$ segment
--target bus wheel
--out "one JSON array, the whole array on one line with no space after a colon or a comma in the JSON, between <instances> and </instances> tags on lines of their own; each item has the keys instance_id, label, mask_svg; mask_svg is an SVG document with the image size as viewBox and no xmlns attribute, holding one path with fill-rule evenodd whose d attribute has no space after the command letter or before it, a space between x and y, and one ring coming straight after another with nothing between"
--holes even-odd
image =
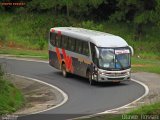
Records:
<instances>
[{"instance_id":1,"label":"bus wheel","mask_svg":"<svg viewBox=\"0 0 160 120\"><path fill-rule=\"evenodd\" d=\"M67 77L67 73L65 64L62 64L62 70L61 68L62 72L62 75L65 77Z\"/></svg>"}]
</instances>

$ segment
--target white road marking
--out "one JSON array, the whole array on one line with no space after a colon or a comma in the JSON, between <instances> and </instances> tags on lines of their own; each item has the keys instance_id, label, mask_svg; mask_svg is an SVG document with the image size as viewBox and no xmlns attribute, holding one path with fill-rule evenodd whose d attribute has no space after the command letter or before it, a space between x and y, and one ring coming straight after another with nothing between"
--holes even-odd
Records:
<instances>
[{"instance_id":1,"label":"white road marking","mask_svg":"<svg viewBox=\"0 0 160 120\"><path fill-rule=\"evenodd\" d=\"M127 104L117 108L107 110L103 112L98 113L91 115L84 116L75 118L72 118L72 120L74 120L84 118L89 118L101 115L101 114L114 113L116 112L114 111L117 111L121 109L125 108L134 103L135 103L141 99L148 95L149 91L149 90L148 86L144 84L144 83L134 79L130 79L133 81L141 85L145 88L145 92L142 96L131 102Z\"/></svg>"},{"instance_id":2,"label":"white road marking","mask_svg":"<svg viewBox=\"0 0 160 120\"><path fill-rule=\"evenodd\" d=\"M145 88L145 92L142 96L131 102L123 106L113 109L110 110L118 110L126 107L138 101L148 95L149 91L149 90L148 86L141 82L137 80L133 79L130 79L135 82L136 82L141 85ZM101 113L104 113L108 111L108 110L105 111Z\"/></svg>"},{"instance_id":3,"label":"white road marking","mask_svg":"<svg viewBox=\"0 0 160 120\"><path fill-rule=\"evenodd\" d=\"M44 110L36 112L31 113L33 114L36 114L44 112L49 110L54 109L58 107L63 105L63 104L67 102L68 98L68 95L59 88L55 86L50 84L37 79L32 78L19 75L13 74L11 74L11 75L23 78L34 81L38 82L42 84L44 84L53 88L57 90L62 94L64 98L62 102L57 105L54 106Z\"/></svg>"},{"instance_id":4,"label":"white road marking","mask_svg":"<svg viewBox=\"0 0 160 120\"><path fill-rule=\"evenodd\" d=\"M135 106L126 106L123 108L133 108L137 106Z\"/></svg>"},{"instance_id":5,"label":"white road marking","mask_svg":"<svg viewBox=\"0 0 160 120\"><path fill-rule=\"evenodd\" d=\"M127 104L120 107L108 110L107 110L103 112L98 113L91 115L84 116L75 118L72 118L72 120L75 119L86 118L90 117L88 118L92 117L97 116L101 114L113 113L118 110L126 107L138 101L148 95L149 91L149 90L148 86L144 84L144 83L134 79L130 79L133 81L141 85L145 88L145 92L142 96L131 102ZM18 58L6 57L9 59L22 60L27 61L40 62L47 63L49 62L37 60L31 60ZM4 56L1 57L0 55L0 58L7 58ZM47 111L46 109L45 111ZM68 97L67 98L68 100Z\"/></svg>"}]
</instances>

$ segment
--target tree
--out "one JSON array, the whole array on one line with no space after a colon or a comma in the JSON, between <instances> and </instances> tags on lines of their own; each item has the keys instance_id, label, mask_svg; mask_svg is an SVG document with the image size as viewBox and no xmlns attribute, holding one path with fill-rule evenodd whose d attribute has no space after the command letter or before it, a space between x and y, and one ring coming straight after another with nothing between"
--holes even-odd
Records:
<instances>
[{"instance_id":1,"label":"tree","mask_svg":"<svg viewBox=\"0 0 160 120\"><path fill-rule=\"evenodd\" d=\"M74 0L62 0L61 3L62 1L61 6L65 6L66 8L66 12L68 19L70 14L70 10L73 6L73 4Z\"/></svg>"},{"instance_id":2,"label":"tree","mask_svg":"<svg viewBox=\"0 0 160 120\"><path fill-rule=\"evenodd\" d=\"M159 4L160 4L159 0L142 0L144 1L138 0L117 0L118 4L117 5L117 9L115 13L110 17L112 19L110 20L116 21L131 22L136 26L135 28L136 32L135 39L139 39L141 35L142 33L143 35L143 26L146 24L151 23L156 24L156 23L159 19L158 17L157 19L160 9Z\"/></svg>"},{"instance_id":3,"label":"tree","mask_svg":"<svg viewBox=\"0 0 160 120\"><path fill-rule=\"evenodd\" d=\"M27 9L30 11L39 11L48 10L52 10L52 8L54 12L56 12L58 7L59 7L61 0L55 0L57 1L53 0L33 0L29 2L27 6Z\"/></svg>"}]
</instances>

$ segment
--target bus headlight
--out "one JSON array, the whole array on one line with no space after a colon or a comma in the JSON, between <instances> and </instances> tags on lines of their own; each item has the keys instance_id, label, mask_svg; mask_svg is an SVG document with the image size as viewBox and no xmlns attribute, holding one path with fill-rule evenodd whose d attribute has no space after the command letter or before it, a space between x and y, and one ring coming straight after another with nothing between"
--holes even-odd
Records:
<instances>
[{"instance_id":1,"label":"bus headlight","mask_svg":"<svg viewBox=\"0 0 160 120\"><path fill-rule=\"evenodd\" d=\"M93 69L96 71L98 71L98 68L96 67Z\"/></svg>"},{"instance_id":2,"label":"bus headlight","mask_svg":"<svg viewBox=\"0 0 160 120\"><path fill-rule=\"evenodd\" d=\"M105 73L103 72L99 72L100 75L105 75Z\"/></svg>"},{"instance_id":3,"label":"bus headlight","mask_svg":"<svg viewBox=\"0 0 160 120\"><path fill-rule=\"evenodd\" d=\"M127 72L127 75L130 75L130 72Z\"/></svg>"}]
</instances>

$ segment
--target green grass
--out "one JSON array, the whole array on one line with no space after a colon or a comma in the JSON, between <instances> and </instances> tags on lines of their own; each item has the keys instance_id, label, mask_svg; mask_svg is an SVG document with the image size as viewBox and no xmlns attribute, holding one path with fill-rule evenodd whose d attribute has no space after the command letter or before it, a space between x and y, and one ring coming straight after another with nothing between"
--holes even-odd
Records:
<instances>
[{"instance_id":1,"label":"green grass","mask_svg":"<svg viewBox=\"0 0 160 120\"><path fill-rule=\"evenodd\" d=\"M156 59L151 59L153 58L149 59L145 59L134 57L132 59L132 72L147 72L156 73L160 74L160 61Z\"/></svg>"},{"instance_id":2,"label":"green grass","mask_svg":"<svg viewBox=\"0 0 160 120\"><path fill-rule=\"evenodd\" d=\"M1 13L0 22L0 46L8 46L18 48L32 49L36 50L43 49L47 49L49 29L56 26L70 26L81 27L85 28L98 30L113 34L118 35L125 39L134 49L136 54L143 52L152 53L154 53L160 56L160 41L159 43L160 35L160 27L151 26L147 25L144 28L143 32L144 34L140 36L140 40L135 40L134 38L135 34L134 25L126 23L114 23L107 21L96 22L91 20L85 21L72 18L68 20L66 16L64 15L55 15L51 13L40 14L36 13L15 14L11 13Z\"/></svg>"},{"instance_id":3,"label":"green grass","mask_svg":"<svg viewBox=\"0 0 160 120\"><path fill-rule=\"evenodd\" d=\"M29 50L23 49L9 48L1 48L0 54L4 54L8 55L6 54L11 55L15 55L17 57L22 57L27 58L25 57L30 58L34 58L47 60L48 58L48 51L46 50L41 51L43 50Z\"/></svg>"},{"instance_id":4,"label":"green grass","mask_svg":"<svg viewBox=\"0 0 160 120\"><path fill-rule=\"evenodd\" d=\"M10 80L6 80L6 79L3 74L2 69L0 69L0 74L1 72L0 77L0 115L9 114L14 112L21 107L22 107L22 106L24 103L24 97L20 90L16 88L13 84L8 81Z\"/></svg>"},{"instance_id":5,"label":"green grass","mask_svg":"<svg viewBox=\"0 0 160 120\"><path fill-rule=\"evenodd\" d=\"M2 13L0 19L0 45L3 46L7 46L19 48L32 49L36 50L43 49L47 49L49 32L50 28L56 26L60 26L62 22L62 20L64 25L66 20L64 16L54 16L50 13L40 14L20 14L6 13Z\"/></svg>"},{"instance_id":6,"label":"green grass","mask_svg":"<svg viewBox=\"0 0 160 120\"><path fill-rule=\"evenodd\" d=\"M157 118L158 115L159 117L160 111L160 102L158 102L148 105L144 105L136 109L135 109L128 113L124 114L108 114L94 117L90 118L82 119L80 120L124 120L124 118L125 120L124 116L131 116L129 117L134 116L138 116L138 119L136 120L143 120L144 118L142 119L141 115L143 116L147 115L151 117L151 115L155 117L153 118ZM126 120L130 120L128 119L126 119ZM148 120L150 119L145 119ZM131 120L133 120L132 118Z\"/></svg>"},{"instance_id":7,"label":"green grass","mask_svg":"<svg viewBox=\"0 0 160 120\"><path fill-rule=\"evenodd\" d=\"M118 35L125 39L129 45L133 46L135 53L134 57L132 57L132 72L140 72L138 71L146 72L151 72L160 74L160 27L149 26L145 26L144 30L144 34L140 36L140 40L135 40L135 33L133 24L119 23L113 23L106 21L97 22L88 20L89 21L82 21L73 19L75 18L70 18L70 20L66 19L66 16L62 15L53 15L52 13L38 14L32 13L24 14L20 14L2 13L0 19L0 54L9 54L14 55L20 57L30 57L44 59L48 59L48 54L47 50L48 44L48 32L51 27L64 26L72 26L98 30L113 34ZM2 84L4 91L1 90L0 99L0 114L13 112L21 106L23 99L22 95L18 89L17 89L6 80L0 80L0 85ZM142 113L146 114L151 113L160 113L160 103L156 103L150 106L144 106L128 114L135 114ZM103 116L92 118L92 120L102 120L110 118L114 119L112 120L117 120L121 119L121 116L116 117L112 115L106 115L108 116Z\"/></svg>"},{"instance_id":8,"label":"green grass","mask_svg":"<svg viewBox=\"0 0 160 120\"><path fill-rule=\"evenodd\" d=\"M134 110L127 114L160 114L160 102L155 102L157 103L153 103L150 105L145 105L139 108Z\"/></svg>"}]
</instances>

